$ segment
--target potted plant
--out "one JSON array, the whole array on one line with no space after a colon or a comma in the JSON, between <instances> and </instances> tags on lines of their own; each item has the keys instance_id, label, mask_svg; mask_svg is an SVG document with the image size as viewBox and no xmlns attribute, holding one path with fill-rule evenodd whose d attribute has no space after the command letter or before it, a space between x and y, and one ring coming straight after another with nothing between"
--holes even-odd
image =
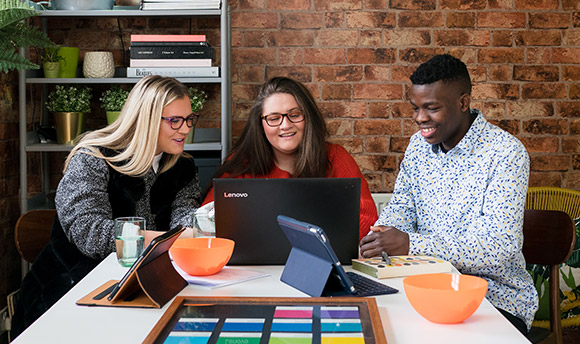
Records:
<instances>
[{"instance_id":1,"label":"potted plant","mask_svg":"<svg viewBox=\"0 0 580 344\"><path fill-rule=\"evenodd\" d=\"M129 91L122 89L119 85L115 85L101 94L100 102L101 100L101 107L105 109L108 123L109 124L113 123L118 117L124 105L129 93Z\"/></svg>"},{"instance_id":2,"label":"potted plant","mask_svg":"<svg viewBox=\"0 0 580 344\"><path fill-rule=\"evenodd\" d=\"M57 133L57 142L60 144L72 144L75 138L84 131L85 123L85 114L90 112L90 101L92 96L90 87L63 86L57 85L55 90L49 94L46 104L47 109L54 113Z\"/></svg>"},{"instance_id":3,"label":"potted plant","mask_svg":"<svg viewBox=\"0 0 580 344\"><path fill-rule=\"evenodd\" d=\"M53 47L56 45L42 32L25 20L38 14L34 9L25 2L18 0L0 0L0 72L7 72L11 70L32 69L37 69L40 67L33 63L26 58L18 53L18 48L33 46L44 48L45 47Z\"/></svg>"},{"instance_id":4,"label":"potted plant","mask_svg":"<svg viewBox=\"0 0 580 344\"><path fill-rule=\"evenodd\" d=\"M54 48L45 48L44 53L41 58L43 65L44 76L47 78L58 78L59 73L60 69L60 61L66 62L63 57L59 55L60 46L59 48L58 46Z\"/></svg>"},{"instance_id":5,"label":"potted plant","mask_svg":"<svg viewBox=\"0 0 580 344\"><path fill-rule=\"evenodd\" d=\"M192 112L195 114L199 114L199 112L202 108L207 99L207 95L204 91L194 87L190 87L189 90L191 101ZM186 138L185 143L192 143L194 138L194 134L195 128L192 128L190 132Z\"/></svg>"}]
</instances>

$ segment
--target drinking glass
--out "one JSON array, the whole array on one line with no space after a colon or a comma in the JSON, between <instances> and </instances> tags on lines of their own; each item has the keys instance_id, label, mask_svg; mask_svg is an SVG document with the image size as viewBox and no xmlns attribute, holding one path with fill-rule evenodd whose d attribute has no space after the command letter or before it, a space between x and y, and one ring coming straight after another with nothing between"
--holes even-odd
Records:
<instances>
[{"instance_id":1,"label":"drinking glass","mask_svg":"<svg viewBox=\"0 0 580 344\"><path fill-rule=\"evenodd\" d=\"M144 247L144 234L146 227L146 222L144 218L138 217L121 217L115 219L115 238L117 258L120 264L125 267L131 266L137 259L143 251Z\"/></svg>"}]
</instances>

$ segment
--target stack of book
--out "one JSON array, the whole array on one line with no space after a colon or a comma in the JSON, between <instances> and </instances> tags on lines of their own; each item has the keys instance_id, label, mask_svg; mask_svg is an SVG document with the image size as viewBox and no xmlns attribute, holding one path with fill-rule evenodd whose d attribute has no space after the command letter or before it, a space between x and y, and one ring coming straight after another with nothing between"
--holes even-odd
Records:
<instances>
[{"instance_id":1,"label":"stack of book","mask_svg":"<svg viewBox=\"0 0 580 344\"><path fill-rule=\"evenodd\" d=\"M220 9L221 0L142 0L140 9L145 10L173 10L178 9L185 10L192 9L190 10L205 9Z\"/></svg>"},{"instance_id":2,"label":"stack of book","mask_svg":"<svg viewBox=\"0 0 580 344\"><path fill-rule=\"evenodd\" d=\"M207 43L205 35L155 35L141 34L139 35L131 35L130 56L130 65L127 69L127 77L143 77L149 75L157 75L175 77L219 77L219 67L212 67L212 49Z\"/></svg>"}]
</instances>

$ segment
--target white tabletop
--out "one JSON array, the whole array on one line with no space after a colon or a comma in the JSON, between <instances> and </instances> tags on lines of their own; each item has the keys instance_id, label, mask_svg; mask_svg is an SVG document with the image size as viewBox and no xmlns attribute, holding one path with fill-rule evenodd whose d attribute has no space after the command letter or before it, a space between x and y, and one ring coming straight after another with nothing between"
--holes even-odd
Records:
<instances>
[{"instance_id":1,"label":"white tabletop","mask_svg":"<svg viewBox=\"0 0 580 344\"><path fill-rule=\"evenodd\" d=\"M76 301L109 280L121 278L127 270L117 263L116 256L113 254L108 257L12 343L18 344L29 343L141 343L164 313L171 301L160 309L147 309L76 306ZM431 323L414 311L405 296L401 278L381 280L391 286L399 289L399 293L375 297L388 344L428 343L433 344L467 343L473 344L480 343L508 344L529 343L486 299L474 314L461 324L446 325ZM212 289L202 286L190 285L180 292L180 296L226 296L307 297L307 295L281 282L280 277L283 266L250 266L249 269L267 273L271 276L225 287Z\"/></svg>"}]
</instances>

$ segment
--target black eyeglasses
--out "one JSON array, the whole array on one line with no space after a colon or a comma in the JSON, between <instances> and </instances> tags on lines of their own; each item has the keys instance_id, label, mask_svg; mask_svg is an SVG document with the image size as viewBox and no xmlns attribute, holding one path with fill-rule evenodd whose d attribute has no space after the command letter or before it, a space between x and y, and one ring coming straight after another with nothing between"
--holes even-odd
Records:
<instances>
[{"instance_id":1,"label":"black eyeglasses","mask_svg":"<svg viewBox=\"0 0 580 344\"><path fill-rule=\"evenodd\" d=\"M272 127L276 127L281 125L285 116L290 122L294 123L298 123L304 121L304 115L301 110L297 108L293 108L288 111L288 113L271 113L266 115L262 115L261 118L265 120L268 126Z\"/></svg>"},{"instance_id":2,"label":"black eyeglasses","mask_svg":"<svg viewBox=\"0 0 580 344\"><path fill-rule=\"evenodd\" d=\"M185 123L190 128L194 127L197 123L199 118L199 114L195 114L193 113L186 117L177 116L167 117L162 117L160 118L169 122L171 128L175 130L179 130L183 125Z\"/></svg>"}]
</instances>

